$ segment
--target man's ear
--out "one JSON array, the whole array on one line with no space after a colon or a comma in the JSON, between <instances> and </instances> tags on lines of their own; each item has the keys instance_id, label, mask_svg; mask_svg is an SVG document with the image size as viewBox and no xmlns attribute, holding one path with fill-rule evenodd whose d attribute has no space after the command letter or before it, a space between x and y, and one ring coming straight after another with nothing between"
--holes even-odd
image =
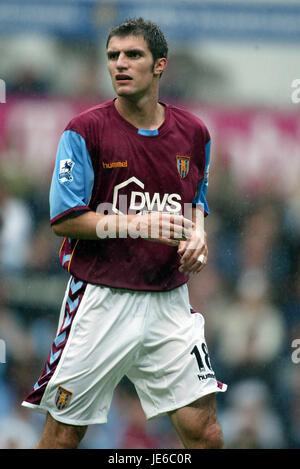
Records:
<instances>
[{"instance_id":1,"label":"man's ear","mask_svg":"<svg viewBox=\"0 0 300 469\"><path fill-rule=\"evenodd\" d=\"M167 59L165 58L160 58L158 59L157 59L154 65L154 69L153 71L154 75L160 76L166 68L167 66Z\"/></svg>"}]
</instances>

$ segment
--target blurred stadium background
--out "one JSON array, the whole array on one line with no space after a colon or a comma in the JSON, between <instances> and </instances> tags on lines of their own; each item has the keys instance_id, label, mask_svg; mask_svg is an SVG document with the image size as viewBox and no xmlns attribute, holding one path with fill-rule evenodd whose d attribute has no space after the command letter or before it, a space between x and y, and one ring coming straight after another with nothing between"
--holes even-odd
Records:
<instances>
[{"instance_id":1,"label":"blurred stadium background","mask_svg":"<svg viewBox=\"0 0 300 469\"><path fill-rule=\"evenodd\" d=\"M200 276L191 279L190 288L193 306L201 311L206 319L206 336L214 369L218 378L230 385L226 394L218 397L219 414L227 448L298 448L300 444L300 366L292 356L292 342L300 336L300 105L292 100L292 81L300 77L300 1L278 0L187 1L167 0L112 1L82 0L0 0L0 78L6 86L6 99L0 105L0 339L6 343L6 363L0 363L0 448L29 448L35 446L45 417L20 407L20 403L40 373L54 335L60 306L67 279L58 262L59 241L49 228L48 191L58 140L66 124L77 112L114 96L106 69L105 40L109 27L130 16L139 16L156 21L166 33L170 47L169 67L161 81L161 99L186 107L203 119L212 134L212 159L208 197L211 213L206 222L209 247L209 263ZM117 388L107 425L90 427L81 448L181 448L166 416L146 423L133 386L125 379Z\"/></svg>"}]
</instances>

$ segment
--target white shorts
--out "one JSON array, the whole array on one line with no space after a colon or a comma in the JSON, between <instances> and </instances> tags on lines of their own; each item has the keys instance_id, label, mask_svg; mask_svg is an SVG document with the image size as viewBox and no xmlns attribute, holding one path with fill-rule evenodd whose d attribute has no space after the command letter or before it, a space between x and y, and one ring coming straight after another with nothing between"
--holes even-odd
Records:
<instances>
[{"instance_id":1,"label":"white shorts","mask_svg":"<svg viewBox=\"0 0 300 469\"><path fill-rule=\"evenodd\" d=\"M134 384L147 419L157 416L182 407L208 394L226 390L227 386L217 380L211 366L204 336L204 318L200 313L192 312L190 307L187 286L183 285L169 292L143 292L113 289L90 284L71 278L68 284L61 311L57 333L41 376L22 405L45 412L49 412L54 419L61 422L74 425L86 425L106 422L113 395L114 389L123 377L127 376Z\"/></svg>"}]
</instances>

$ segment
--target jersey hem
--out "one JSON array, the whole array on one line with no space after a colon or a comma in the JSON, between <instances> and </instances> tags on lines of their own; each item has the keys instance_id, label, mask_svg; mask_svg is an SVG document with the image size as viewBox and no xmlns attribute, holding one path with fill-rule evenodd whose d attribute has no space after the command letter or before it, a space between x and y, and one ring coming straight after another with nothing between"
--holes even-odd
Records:
<instances>
[{"instance_id":1,"label":"jersey hem","mask_svg":"<svg viewBox=\"0 0 300 469\"><path fill-rule=\"evenodd\" d=\"M136 284L131 287L126 287L117 285L102 283L97 283L97 282L86 279L74 272L70 269L69 273L77 279L83 281L92 285L109 288L121 291L129 291L150 292L154 292L161 293L171 291L182 286L186 284L188 280L185 280L177 284L167 288L163 289L154 289L143 287L145 288L137 288Z\"/></svg>"}]
</instances>

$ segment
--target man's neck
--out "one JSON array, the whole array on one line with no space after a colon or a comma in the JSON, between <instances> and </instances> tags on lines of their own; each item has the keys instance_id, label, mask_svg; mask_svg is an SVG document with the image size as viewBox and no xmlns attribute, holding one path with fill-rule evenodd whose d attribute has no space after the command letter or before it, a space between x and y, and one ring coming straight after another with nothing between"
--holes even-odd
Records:
<instances>
[{"instance_id":1,"label":"man's neck","mask_svg":"<svg viewBox=\"0 0 300 469\"><path fill-rule=\"evenodd\" d=\"M148 98L144 97L137 101L135 101L127 97L119 96L115 102L116 109L123 118L136 127L140 129L155 129L159 128L164 121L165 117L165 110L164 106L158 103L157 99Z\"/></svg>"}]
</instances>

